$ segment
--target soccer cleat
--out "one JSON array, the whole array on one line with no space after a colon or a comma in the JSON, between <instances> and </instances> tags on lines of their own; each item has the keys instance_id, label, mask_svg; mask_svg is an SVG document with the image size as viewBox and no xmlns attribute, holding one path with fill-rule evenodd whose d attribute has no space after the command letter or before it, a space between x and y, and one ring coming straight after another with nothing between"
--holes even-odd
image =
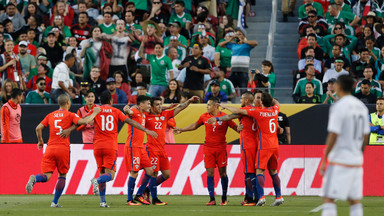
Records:
<instances>
[{"instance_id":1,"label":"soccer cleat","mask_svg":"<svg viewBox=\"0 0 384 216\"><path fill-rule=\"evenodd\" d=\"M149 203L151 203L150 198L150 191L148 187L146 187L142 195L145 200Z\"/></svg>"},{"instance_id":2,"label":"soccer cleat","mask_svg":"<svg viewBox=\"0 0 384 216\"><path fill-rule=\"evenodd\" d=\"M106 202L102 202L101 204L100 202L100 207L103 208L109 208L109 206Z\"/></svg>"},{"instance_id":3,"label":"soccer cleat","mask_svg":"<svg viewBox=\"0 0 384 216\"><path fill-rule=\"evenodd\" d=\"M145 205L150 205L150 201L149 203L147 200L145 200L143 196L135 196L134 200Z\"/></svg>"},{"instance_id":4,"label":"soccer cleat","mask_svg":"<svg viewBox=\"0 0 384 216\"><path fill-rule=\"evenodd\" d=\"M226 206L228 202L227 201L227 200L222 201L224 200L222 200L220 204L222 206Z\"/></svg>"},{"instance_id":5,"label":"soccer cleat","mask_svg":"<svg viewBox=\"0 0 384 216\"><path fill-rule=\"evenodd\" d=\"M245 202L241 205L246 206L256 206L256 202L247 202L249 201Z\"/></svg>"},{"instance_id":6,"label":"soccer cleat","mask_svg":"<svg viewBox=\"0 0 384 216\"><path fill-rule=\"evenodd\" d=\"M207 206L211 206L216 205L216 201L214 200L209 201L211 202L206 203Z\"/></svg>"},{"instance_id":7,"label":"soccer cleat","mask_svg":"<svg viewBox=\"0 0 384 216\"><path fill-rule=\"evenodd\" d=\"M167 205L167 202L163 202L161 201L157 198L156 198L152 200L152 204L155 205L162 205L160 206L164 205Z\"/></svg>"},{"instance_id":8,"label":"soccer cleat","mask_svg":"<svg viewBox=\"0 0 384 216\"><path fill-rule=\"evenodd\" d=\"M91 181L91 182L93 186L93 191L94 195L99 195L99 185L96 178L92 178Z\"/></svg>"},{"instance_id":9,"label":"soccer cleat","mask_svg":"<svg viewBox=\"0 0 384 216\"><path fill-rule=\"evenodd\" d=\"M61 208L64 207L58 204L54 204L56 203L52 202L50 207L53 208Z\"/></svg>"},{"instance_id":10,"label":"soccer cleat","mask_svg":"<svg viewBox=\"0 0 384 216\"><path fill-rule=\"evenodd\" d=\"M27 193L31 193L32 190L34 185L36 182L36 177L33 175L31 175L28 182L26 186L26 191Z\"/></svg>"},{"instance_id":11,"label":"soccer cleat","mask_svg":"<svg viewBox=\"0 0 384 216\"><path fill-rule=\"evenodd\" d=\"M280 196L280 197L275 199L275 201L269 206L278 206L283 204L284 202L284 200L282 196Z\"/></svg>"},{"instance_id":12,"label":"soccer cleat","mask_svg":"<svg viewBox=\"0 0 384 216\"><path fill-rule=\"evenodd\" d=\"M139 203L138 203L132 200L128 200L127 203L127 205L132 206L139 206L143 204Z\"/></svg>"},{"instance_id":13,"label":"soccer cleat","mask_svg":"<svg viewBox=\"0 0 384 216\"><path fill-rule=\"evenodd\" d=\"M256 206L264 206L266 202L265 197L266 196L264 196L260 198L257 203Z\"/></svg>"}]
</instances>

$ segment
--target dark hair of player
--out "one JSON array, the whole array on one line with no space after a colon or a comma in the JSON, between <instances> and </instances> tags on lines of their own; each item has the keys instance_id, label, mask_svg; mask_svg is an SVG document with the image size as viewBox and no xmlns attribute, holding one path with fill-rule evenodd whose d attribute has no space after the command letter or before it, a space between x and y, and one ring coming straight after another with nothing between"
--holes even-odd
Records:
<instances>
[{"instance_id":1,"label":"dark hair of player","mask_svg":"<svg viewBox=\"0 0 384 216\"><path fill-rule=\"evenodd\" d=\"M259 89L257 89L253 92L253 96L254 96L258 93L263 93L263 91Z\"/></svg>"},{"instance_id":2,"label":"dark hair of player","mask_svg":"<svg viewBox=\"0 0 384 216\"><path fill-rule=\"evenodd\" d=\"M12 99L16 99L18 95L19 96L23 94L23 91L21 89L17 88L13 88L11 92L11 97Z\"/></svg>"},{"instance_id":3,"label":"dark hair of player","mask_svg":"<svg viewBox=\"0 0 384 216\"><path fill-rule=\"evenodd\" d=\"M110 104L110 102L112 99L112 97L110 93L109 92L108 90L107 92L103 92L100 97L100 101L102 105L106 104Z\"/></svg>"},{"instance_id":4,"label":"dark hair of player","mask_svg":"<svg viewBox=\"0 0 384 216\"><path fill-rule=\"evenodd\" d=\"M163 100L159 97L152 97L151 100L151 106L153 106L155 101L161 101Z\"/></svg>"},{"instance_id":5,"label":"dark hair of player","mask_svg":"<svg viewBox=\"0 0 384 216\"><path fill-rule=\"evenodd\" d=\"M148 96L142 95L139 95L137 98L137 105L138 105L147 101L149 101L152 99Z\"/></svg>"},{"instance_id":6,"label":"dark hair of player","mask_svg":"<svg viewBox=\"0 0 384 216\"><path fill-rule=\"evenodd\" d=\"M379 99L378 97L376 101L383 100L384 100L384 98L383 97L379 97Z\"/></svg>"},{"instance_id":7,"label":"dark hair of player","mask_svg":"<svg viewBox=\"0 0 384 216\"><path fill-rule=\"evenodd\" d=\"M160 45L163 49L164 47L163 43L159 42L157 42L155 44L155 46L158 45Z\"/></svg>"},{"instance_id":8,"label":"dark hair of player","mask_svg":"<svg viewBox=\"0 0 384 216\"><path fill-rule=\"evenodd\" d=\"M267 92L263 92L261 98L262 103L264 106L265 107L270 107L272 104L273 99L271 95Z\"/></svg>"},{"instance_id":9,"label":"dark hair of player","mask_svg":"<svg viewBox=\"0 0 384 216\"><path fill-rule=\"evenodd\" d=\"M66 94L62 94L60 95L59 95L57 100L59 105L61 106L65 106L69 100L69 98Z\"/></svg>"},{"instance_id":10,"label":"dark hair of player","mask_svg":"<svg viewBox=\"0 0 384 216\"><path fill-rule=\"evenodd\" d=\"M85 97L89 97L87 96L91 93L95 94L92 90L88 90L84 95Z\"/></svg>"},{"instance_id":11,"label":"dark hair of player","mask_svg":"<svg viewBox=\"0 0 384 216\"><path fill-rule=\"evenodd\" d=\"M220 103L220 99L217 97L213 97L208 100L208 101L212 101L214 105L215 104Z\"/></svg>"},{"instance_id":12,"label":"dark hair of player","mask_svg":"<svg viewBox=\"0 0 384 216\"><path fill-rule=\"evenodd\" d=\"M348 75L342 75L337 78L337 83L342 91L346 92L348 93L352 91L354 84L354 80L352 76Z\"/></svg>"},{"instance_id":13,"label":"dark hair of player","mask_svg":"<svg viewBox=\"0 0 384 216\"><path fill-rule=\"evenodd\" d=\"M368 68L370 68L372 71L373 73L375 69L372 65L369 64L365 66L364 69L364 70Z\"/></svg>"}]
</instances>

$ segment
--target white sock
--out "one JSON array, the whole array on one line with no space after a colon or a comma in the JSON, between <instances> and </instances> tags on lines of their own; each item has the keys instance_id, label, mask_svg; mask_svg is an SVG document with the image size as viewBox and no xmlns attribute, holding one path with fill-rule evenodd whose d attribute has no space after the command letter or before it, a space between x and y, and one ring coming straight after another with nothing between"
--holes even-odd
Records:
<instances>
[{"instance_id":1,"label":"white sock","mask_svg":"<svg viewBox=\"0 0 384 216\"><path fill-rule=\"evenodd\" d=\"M350 206L350 216L363 216L363 208L361 203L357 204L355 204Z\"/></svg>"},{"instance_id":2,"label":"white sock","mask_svg":"<svg viewBox=\"0 0 384 216\"><path fill-rule=\"evenodd\" d=\"M324 203L323 206L323 208L321 216L337 216L337 208L335 203Z\"/></svg>"}]
</instances>

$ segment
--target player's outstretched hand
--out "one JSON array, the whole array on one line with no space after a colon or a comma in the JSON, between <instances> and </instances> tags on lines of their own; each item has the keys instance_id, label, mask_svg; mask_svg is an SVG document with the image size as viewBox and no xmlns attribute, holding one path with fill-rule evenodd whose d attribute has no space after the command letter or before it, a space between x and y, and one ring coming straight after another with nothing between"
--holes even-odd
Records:
<instances>
[{"instance_id":1,"label":"player's outstretched hand","mask_svg":"<svg viewBox=\"0 0 384 216\"><path fill-rule=\"evenodd\" d=\"M321 164L320 167L319 171L321 176L324 176L326 169L326 164L324 159L323 159Z\"/></svg>"},{"instance_id":2,"label":"player's outstretched hand","mask_svg":"<svg viewBox=\"0 0 384 216\"><path fill-rule=\"evenodd\" d=\"M69 136L71 132L71 129L69 128L64 130L60 133L60 137L62 138L65 138ZM100 107L96 107L94 108L98 108Z\"/></svg>"},{"instance_id":3,"label":"player's outstretched hand","mask_svg":"<svg viewBox=\"0 0 384 216\"><path fill-rule=\"evenodd\" d=\"M177 135L181 133L182 133L181 129L177 127L175 128L174 128L173 132L176 136Z\"/></svg>"},{"instance_id":4,"label":"player's outstretched hand","mask_svg":"<svg viewBox=\"0 0 384 216\"><path fill-rule=\"evenodd\" d=\"M130 107L131 106L127 105L126 106L125 105L123 109L124 113L131 115L133 114L133 112Z\"/></svg>"},{"instance_id":5,"label":"player's outstretched hand","mask_svg":"<svg viewBox=\"0 0 384 216\"><path fill-rule=\"evenodd\" d=\"M101 108L99 107L94 107L93 112L97 114L101 112Z\"/></svg>"},{"instance_id":6,"label":"player's outstretched hand","mask_svg":"<svg viewBox=\"0 0 384 216\"><path fill-rule=\"evenodd\" d=\"M157 136L158 136L156 132L149 130L148 129L146 133L151 136L155 138L157 138Z\"/></svg>"},{"instance_id":7,"label":"player's outstretched hand","mask_svg":"<svg viewBox=\"0 0 384 216\"><path fill-rule=\"evenodd\" d=\"M39 142L37 145L39 151L40 150L43 148L44 144L43 142Z\"/></svg>"},{"instance_id":8,"label":"player's outstretched hand","mask_svg":"<svg viewBox=\"0 0 384 216\"><path fill-rule=\"evenodd\" d=\"M212 117L208 119L207 122L209 124L215 124L216 120L217 122L216 117Z\"/></svg>"},{"instance_id":9,"label":"player's outstretched hand","mask_svg":"<svg viewBox=\"0 0 384 216\"><path fill-rule=\"evenodd\" d=\"M196 96L194 96L188 100L190 100L190 102L195 102L200 101L200 97Z\"/></svg>"}]
</instances>

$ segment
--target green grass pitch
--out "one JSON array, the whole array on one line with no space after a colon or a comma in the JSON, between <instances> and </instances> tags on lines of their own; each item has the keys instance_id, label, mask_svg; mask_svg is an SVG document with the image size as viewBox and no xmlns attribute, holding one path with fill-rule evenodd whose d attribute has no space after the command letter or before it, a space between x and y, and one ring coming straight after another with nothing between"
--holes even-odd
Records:
<instances>
[{"instance_id":1,"label":"green grass pitch","mask_svg":"<svg viewBox=\"0 0 384 216\"><path fill-rule=\"evenodd\" d=\"M240 204L244 196L228 196L228 206L204 206L208 200L208 196L160 196L160 200L168 202L168 206L128 206L125 204L126 200L126 195L107 195L106 199L111 208L103 209L99 207L99 198L91 195L82 196L78 195L63 195L59 202L64 208L49 208L54 195L0 195L0 215L41 216L47 215L52 216L70 215L71 216L91 216L104 215L108 216L117 215L153 215L160 216L164 215L168 216L173 215L187 216L194 215L205 216L214 215L220 216L227 215L234 216L239 215L244 216L248 215L277 216L291 216L310 215L319 216L321 212L313 213L309 212L321 204L321 197L315 197L289 196L284 197L285 201L284 205L277 207L272 207L268 206L273 202L274 197L267 197L267 205L263 207L243 207ZM383 197L364 197L363 202L365 215L374 216L384 215ZM347 203L342 201L338 201L338 215L349 215L349 208ZM216 196L217 201L220 201L220 196Z\"/></svg>"}]
</instances>

